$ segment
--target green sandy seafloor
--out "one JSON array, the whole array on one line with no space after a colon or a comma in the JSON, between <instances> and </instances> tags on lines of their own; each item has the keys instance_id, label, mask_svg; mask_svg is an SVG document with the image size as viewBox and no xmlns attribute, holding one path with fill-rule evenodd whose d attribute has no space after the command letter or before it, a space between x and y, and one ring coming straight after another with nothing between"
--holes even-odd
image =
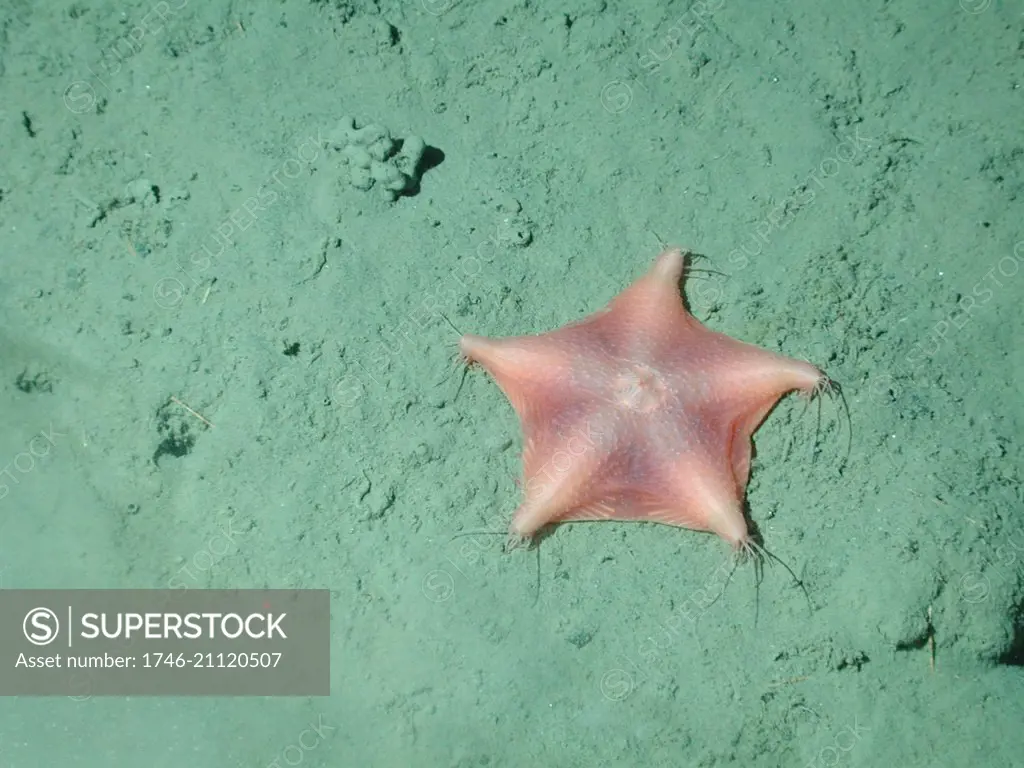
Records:
<instances>
[{"instance_id":1,"label":"green sandy seafloor","mask_svg":"<svg viewBox=\"0 0 1024 768\"><path fill-rule=\"evenodd\" d=\"M296 761L309 766L1024 766L1024 537L1021 478L1024 194L1024 22L1019 4L999 1L823 3L685 2L543 4L521 0L52 2L9 1L0 8L0 467L0 584L4 588L164 588L175 578L194 588L330 588L332 596L330 698L0 698L0 766L257 768ZM501 336L549 330L596 310L647 268L662 239L707 255L714 273L686 286L691 309L713 329L821 365L844 386L854 431L849 461L834 410L825 409L821 435L797 398L786 399L760 430L748 502L767 544L804 579L814 611L781 568L769 569L757 595L748 568L693 622L680 611L716 587L729 552L715 537L636 523L565 526L541 543L539 596L534 552L501 553L500 537L451 539L460 530L503 530L517 502L520 438L514 414L487 376L451 374L456 331ZM358 189L328 137L346 115L432 147L417 193L391 200L379 188ZM14 465L42 431L54 436L46 455ZM207 544L228 529L233 546L212 558ZM210 420L209 429L170 399L175 396Z\"/></svg>"}]
</instances>

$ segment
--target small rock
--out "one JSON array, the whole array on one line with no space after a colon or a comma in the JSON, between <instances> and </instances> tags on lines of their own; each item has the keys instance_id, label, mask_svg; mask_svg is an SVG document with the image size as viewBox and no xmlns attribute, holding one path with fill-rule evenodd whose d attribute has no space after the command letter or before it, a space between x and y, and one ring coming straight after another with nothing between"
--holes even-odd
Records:
<instances>
[{"instance_id":1,"label":"small rock","mask_svg":"<svg viewBox=\"0 0 1024 768\"><path fill-rule=\"evenodd\" d=\"M375 124L359 127L354 118L344 116L330 133L325 144L341 152L342 160L349 166L351 186L365 190L377 184L392 201L404 194L413 192L418 188L422 171L421 164L428 145L419 136L409 136L401 142L396 141L385 127Z\"/></svg>"}]
</instances>

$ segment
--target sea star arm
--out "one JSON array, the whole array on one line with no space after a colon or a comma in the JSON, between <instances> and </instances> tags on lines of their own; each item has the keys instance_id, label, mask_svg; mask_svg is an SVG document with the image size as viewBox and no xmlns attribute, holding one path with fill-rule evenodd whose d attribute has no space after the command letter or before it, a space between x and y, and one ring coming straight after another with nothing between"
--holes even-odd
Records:
<instances>
[{"instance_id":1,"label":"sea star arm","mask_svg":"<svg viewBox=\"0 0 1024 768\"><path fill-rule=\"evenodd\" d=\"M514 514L509 532L511 540L522 540L530 537L546 525L556 522L581 518L572 516L590 506L595 499L595 489L599 484L603 466L607 461L610 452L606 443L611 436L595 431L593 423L583 422L575 424L570 430L554 433L538 424L530 425L524 423L526 438L523 462L525 480L523 501Z\"/></svg>"},{"instance_id":2,"label":"sea star arm","mask_svg":"<svg viewBox=\"0 0 1024 768\"><path fill-rule=\"evenodd\" d=\"M719 361L713 368L718 388L742 398L755 400L772 396L776 399L791 391L813 392L821 383L825 376L821 370L808 362L788 357L709 331L707 345L714 346L714 358Z\"/></svg>"},{"instance_id":3,"label":"sea star arm","mask_svg":"<svg viewBox=\"0 0 1024 768\"><path fill-rule=\"evenodd\" d=\"M529 412L531 396L541 391L556 392L571 378L570 361L551 340L549 336L525 336L496 339L466 334L460 341L460 351L469 364L477 363L486 369L498 384L522 419L526 419Z\"/></svg>"},{"instance_id":4,"label":"sea star arm","mask_svg":"<svg viewBox=\"0 0 1024 768\"><path fill-rule=\"evenodd\" d=\"M685 310L680 299L680 283L686 264L686 256L679 248L672 248L661 253L647 273L633 283L610 303L605 311L594 316L590 322L603 327L608 334L622 333L623 329L628 329L633 344L642 339L658 343L679 333L679 328L698 322Z\"/></svg>"},{"instance_id":5,"label":"sea star arm","mask_svg":"<svg viewBox=\"0 0 1024 768\"><path fill-rule=\"evenodd\" d=\"M719 362L709 372L715 383L713 399L705 404L708 421L730 425L726 436L736 481L741 489L745 488L749 477L751 454L751 440L754 433L781 398L789 392L798 391L811 394L826 377L819 369L807 362L783 356L709 331L707 343L718 348L714 356Z\"/></svg>"}]
</instances>

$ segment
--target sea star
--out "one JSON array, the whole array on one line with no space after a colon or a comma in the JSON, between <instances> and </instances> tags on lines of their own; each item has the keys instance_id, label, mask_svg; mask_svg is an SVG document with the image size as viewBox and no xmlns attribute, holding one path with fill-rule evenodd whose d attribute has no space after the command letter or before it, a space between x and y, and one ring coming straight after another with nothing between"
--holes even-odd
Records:
<instances>
[{"instance_id":1,"label":"sea star","mask_svg":"<svg viewBox=\"0 0 1024 768\"><path fill-rule=\"evenodd\" d=\"M465 361L482 365L498 383L519 416L524 436L523 466L524 498L509 527L509 545L526 542L547 525L584 520L634 520L655 522L715 533L739 552L761 552L749 533L743 505L750 469L753 433L782 396L796 389L811 397L838 387L816 366L752 346L706 328L681 304L680 283L689 256L676 247L659 254L651 269L600 311L576 323L541 335L494 339L465 334L459 344Z\"/></svg>"}]
</instances>

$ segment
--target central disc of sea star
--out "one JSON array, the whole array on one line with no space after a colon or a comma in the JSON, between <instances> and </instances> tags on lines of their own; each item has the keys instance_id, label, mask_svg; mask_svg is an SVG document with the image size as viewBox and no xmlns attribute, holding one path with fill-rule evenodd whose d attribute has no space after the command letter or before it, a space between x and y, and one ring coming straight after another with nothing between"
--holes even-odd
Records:
<instances>
[{"instance_id":1,"label":"central disc of sea star","mask_svg":"<svg viewBox=\"0 0 1024 768\"><path fill-rule=\"evenodd\" d=\"M663 406L669 394L668 387L656 370L642 363L626 363L626 369L614 377L612 390L618 394L623 408L640 412L649 413Z\"/></svg>"},{"instance_id":2,"label":"central disc of sea star","mask_svg":"<svg viewBox=\"0 0 1024 768\"><path fill-rule=\"evenodd\" d=\"M501 387L519 416L524 436L524 498L510 525L510 541L527 540L546 525L583 520L645 520L716 533L736 549L749 547L749 534L742 507L750 470L753 433L782 396L797 389L811 395L830 382L820 370L806 362L787 358L709 330L685 309L678 291L687 259L679 249L665 250L649 271L599 312L579 322L545 334L496 340L466 334L459 344L466 361L482 365Z\"/></svg>"}]
</instances>

